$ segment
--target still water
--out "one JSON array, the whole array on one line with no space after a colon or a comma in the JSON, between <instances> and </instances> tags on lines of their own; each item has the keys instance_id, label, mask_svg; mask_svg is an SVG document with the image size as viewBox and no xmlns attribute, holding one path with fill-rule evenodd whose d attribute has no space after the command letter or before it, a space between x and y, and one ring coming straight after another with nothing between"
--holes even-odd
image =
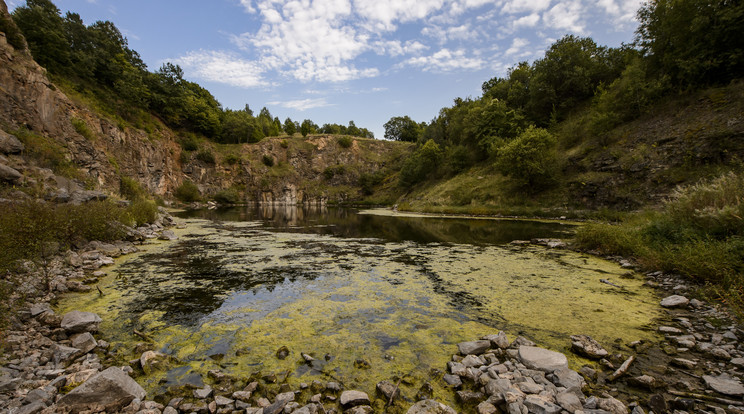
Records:
<instances>
[{"instance_id":1,"label":"still water","mask_svg":"<svg viewBox=\"0 0 744 414\"><path fill-rule=\"evenodd\" d=\"M72 295L61 302L59 311L78 309L97 312L105 320L100 330L124 361L140 356L133 350L140 339L132 334L134 329L151 337L157 349L176 358L170 368L139 379L152 393L188 383L200 386L212 368L240 377L275 375L291 384L333 380L373 395L376 382L406 377L401 389L412 399L423 382L430 382L441 401L452 400L437 375L456 350L455 343L504 330L511 338L522 334L543 346L566 352L571 334L589 334L607 346L653 337L649 324L658 314L657 301L638 275L632 275L615 264L589 255L532 246L510 246L510 240L570 237L574 226L557 222L405 216L379 210L361 211L349 209L264 206L180 213L179 241L148 244L140 253L119 259L100 284L106 295ZM278 359L275 352L284 345L291 351L287 359ZM317 361L312 365L305 364L299 353L311 354ZM603 283L599 279L609 279L622 289Z\"/></svg>"}]
</instances>

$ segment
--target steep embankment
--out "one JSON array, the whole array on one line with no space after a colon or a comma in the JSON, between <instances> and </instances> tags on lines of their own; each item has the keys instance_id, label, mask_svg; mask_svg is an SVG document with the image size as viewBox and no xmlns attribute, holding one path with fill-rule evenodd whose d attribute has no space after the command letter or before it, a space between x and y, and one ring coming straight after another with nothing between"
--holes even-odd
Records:
<instances>
[{"instance_id":1,"label":"steep embankment","mask_svg":"<svg viewBox=\"0 0 744 414\"><path fill-rule=\"evenodd\" d=\"M0 131L4 140L11 134L23 143L23 150L6 151L0 162L11 170L3 180L12 186L0 187L2 197L23 196L14 192L19 189L30 196L64 200L87 189L117 193L122 176L133 178L151 194L170 199L181 184L189 180L197 184L202 200L228 188L234 196L233 201L267 201L284 202L329 201L333 202L356 201L371 194L373 187L383 182L392 169L411 149L407 144L355 138L324 136L270 138L256 144L224 145L173 130L153 116L148 125L141 128L114 115L106 115L68 86L64 89L50 81L45 70L34 61L14 25L4 2L0 0L0 103ZM180 145L187 139L199 145L196 149ZM381 201L395 200L383 191L377 199Z\"/></svg>"},{"instance_id":2,"label":"steep embankment","mask_svg":"<svg viewBox=\"0 0 744 414\"><path fill-rule=\"evenodd\" d=\"M558 158L561 172L547 188L538 190L521 188L505 177L488 160L452 177L425 184L401 198L400 203L406 208L417 210L481 213L536 214L547 209L549 214L579 210L607 208L625 210L657 205L679 185L693 184L702 178L710 178L740 165L744 155L744 82L738 81L726 86L668 98L639 118L600 135L590 134L588 111L580 111L550 130L559 138Z\"/></svg>"}]
</instances>

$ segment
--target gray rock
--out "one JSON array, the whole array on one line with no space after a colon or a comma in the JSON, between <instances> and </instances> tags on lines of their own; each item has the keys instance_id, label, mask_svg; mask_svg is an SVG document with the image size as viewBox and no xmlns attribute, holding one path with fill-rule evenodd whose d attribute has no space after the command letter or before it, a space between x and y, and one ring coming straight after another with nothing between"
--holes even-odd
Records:
<instances>
[{"instance_id":1,"label":"gray rock","mask_svg":"<svg viewBox=\"0 0 744 414\"><path fill-rule=\"evenodd\" d=\"M35 414L39 413L47 407L43 402L38 401L25 405L15 410L8 411L14 414Z\"/></svg>"},{"instance_id":2,"label":"gray rock","mask_svg":"<svg viewBox=\"0 0 744 414\"><path fill-rule=\"evenodd\" d=\"M19 153L23 151L25 147L23 143L19 139L13 135L9 134L4 131L0 130L0 152L6 154L10 154Z\"/></svg>"},{"instance_id":3,"label":"gray rock","mask_svg":"<svg viewBox=\"0 0 744 414\"><path fill-rule=\"evenodd\" d=\"M492 404L486 401L482 401L476 408L476 413L479 414L494 414L498 412L498 409Z\"/></svg>"},{"instance_id":4,"label":"gray rock","mask_svg":"<svg viewBox=\"0 0 744 414\"><path fill-rule=\"evenodd\" d=\"M660 326L658 329L659 332L663 334L667 334L674 335L682 334L683 332L681 329L673 327L665 326Z\"/></svg>"},{"instance_id":5,"label":"gray rock","mask_svg":"<svg viewBox=\"0 0 744 414\"><path fill-rule=\"evenodd\" d=\"M248 391L237 391L232 394L232 398L243 402L249 402L250 399L252 395L252 393Z\"/></svg>"},{"instance_id":6,"label":"gray rock","mask_svg":"<svg viewBox=\"0 0 744 414\"><path fill-rule=\"evenodd\" d=\"M376 384L376 390L384 397L386 402L399 396L400 392L398 388L393 384L390 381L384 380ZM450 374L445 374L445 377L449 375ZM460 378L455 376L458 380Z\"/></svg>"},{"instance_id":7,"label":"gray rock","mask_svg":"<svg viewBox=\"0 0 744 414\"><path fill-rule=\"evenodd\" d=\"M689 301L686 297L679 295L672 295L663 299L660 303L661 307L672 308L683 307L688 305Z\"/></svg>"},{"instance_id":8,"label":"gray rock","mask_svg":"<svg viewBox=\"0 0 744 414\"><path fill-rule=\"evenodd\" d=\"M556 395L556 400L558 404L568 412L572 413L583 408L580 400L578 396L571 392L561 392Z\"/></svg>"},{"instance_id":9,"label":"gray rock","mask_svg":"<svg viewBox=\"0 0 744 414\"><path fill-rule=\"evenodd\" d=\"M675 358L671 360L671 364L680 367L688 369L693 369L697 366L697 362L691 360L680 358Z\"/></svg>"},{"instance_id":10,"label":"gray rock","mask_svg":"<svg viewBox=\"0 0 744 414\"><path fill-rule=\"evenodd\" d=\"M75 335L71 338L73 347L79 349L83 353L87 353L93 350L98 345L97 342L90 332L86 332L79 334Z\"/></svg>"},{"instance_id":11,"label":"gray rock","mask_svg":"<svg viewBox=\"0 0 744 414\"><path fill-rule=\"evenodd\" d=\"M482 361L480 357L473 355L467 355L460 363L464 365L466 367L479 367L483 365L484 365L484 361Z\"/></svg>"},{"instance_id":12,"label":"gray rock","mask_svg":"<svg viewBox=\"0 0 744 414\"><path fill-rule=\"evenodd\" d=\"M606 357L608 353L598 342L589 336L585 335L571 335L572 347L572 351L592 359L600 359Z\"/></svg>"},{"instance_id":13,"label":"gray rock","mask_svg":"<svg viewBox=\"0 0 744 414\"><path fill-rule=\"evenodd\" d=\"M228 406L232 405L235 401L232 399L222 396L214 396L214 400L217 406L221 407Z\"/></svg>"},{"instance_id":14,"label":"gray rock","mask_svg":"<svg viewBox=\"0 0 744 414\"><path fill-rule=\"evenodd\" d=\"M22 177L21 173L15 169L3 164L0 164L0 181L5 181L11 183L17 183Z\"/></svg>"},{"instance_id":15,"label":"gray rock","mask_svg":"<svg viewBox=\"0 0 744 414\"><path fill-rule=\"evenodd\" d=\"M444 374L443 379L450 387L457 388L461 386L462 386L462 381L460 377L461 376L449 374Z\"/></svg>"},{"instance_id":16,"label":"gray rock","mask_svg":"<svg viewBox=\"0 0 744 414\"><path fill-rule=\"evenodd\" d=\"M52 400L53 396L49 391L39 388L30 391L24 398L24 403L29 404L35 402L41 402L46 405Z\"/></svg>"},{"instance_id":17,"label":"gray rock","mask_svg":"<svg viewBox=\"0 0 744 414\"><path fill-rule=\"evenodd\" d=\"M344 414L370 414L374 413L374 409L371 406L367 405L360 405L344 411Z\"/></svg>"},{"instance_id":18,"label":"gray rock","mask_svg":"<svg viewBox=\"0 0 744 414\"><path fill-rule=\"evenodd\" d=\"M342 406L346 408L361 405L369 405L370 401L368 395L363 392L355 390L347 390L342 393L340 397L340 402Z\"/></svg>"},{"instance_id":19,"label":"gray rock","mask_svg":"<svg viewBox=\"0 0 744 414\"><path fill-rule=\"evenodd\" d=\"M479 355L483 353L490 348L491 341L487 340L479 340L475 341L462 342L457 345L459 352L463 355Z\"/></svg>"},{"instance_id":20,"label":"gray rock","mask_svg":"<svg viewBox=\"0 0 744 414\"><path fill-rule=\"evenodd\" d=\"M162 353L155 351L150 350L142 353L139 360L140 365L145 373L149 375L152 371L164 368L168 362L168 356Z\"/></svg>"},{"instance_id":21,"label":"gray rock","mask_svg":"<svg viewBox=\"0 0 744 414\"><path fill-rule=\"evenodd\" d=\"M538 396L532 395L528 395L525 399L523 403L528 409L530 413L541 414L556 414L560 413L562 409L561 406L554 404L543 399Z\"/></svg>"},{"instance_id":22,"label":"gray rock","mask_svg":"<svg viewBox=\"0 0 744 414\"><path fill-rule=\"evenodd\" d=\"M111 367L91 378L62 397L56 404L60 407L65 407L73 411L80 411L89 406L96 405L103 406L107 411L114 412L127 405L135 399L143 400L146 395L145 390L119 368Z\"/></svg>"},{"instance_id":23,"label":"gray rock","mask_svg":"<svg viewBox=\"0 0 744 414\"><path fill-rule=\"evenodd\" d=\"M482 339L489 340L491 343L492 347L500 349L504 349L508 348L509 344L508 338L504 332L500 331L498 334L492 335L488 335Z\"/></svg>"},{"instance_id":24,"label":"gray rock","mask_svg":"<svg viewBox=\"0 0 744 414\"><path fill-rule=\"evenodd\" d=\"M278 401L263 408L263 414L277 414L281 413L284 409L284 407L291 401L285 400L278 400Z\"/></svg>"},{"instance_id":25,"label":"gray rock","mask_svg":"<svg viewBox=\"0 0 744 414\"><path fill-rule=\"evenodd\" d=\"M207 385L203 388L199 389L195 389L193 392L194 398L199 399L206 399L210 397L213 393L213 389L208 385Z\"/></svg>"},{"instance_id":26,"label":"gray rock","mask_svg":"<svg viewBox=\"0 0 744 414\"><path fill-rule=\"evenodd\" d=\"M550 377L552 382L559 387L564 387L568 391L576 393L580 393L585 383L584 378L578 373L568 368L564 368L553 372L552 376Z\"/></svg>"},{"instance_id":27,"label":"gray rock","mask_svg":"<svg viewBox=\"0 0 744 414\"><path fill-rule=\"evenodd\" d=\"M172 230L166 230L162 231L158 238L158 239L163 240L177 240L178 238Z\"/></svg>"},{"instance_id":28,"label":"gray rock","mask_svg":"<svg viewBox=\"0 0 744 414\"><path fill-rule=\"evenodd\" d=\"M162 414L178 414L178 410L173 407L169 406L167 408L166 406L162 412Z\"/></svg>"},{"instance_id":29,"label":"gray rock","mask_svg":"<svg viewBox=\"0 0 744 414\"><path fill-rule=\"evenodd\" d=\"M520 346L518 350L518 358L523 364L529 368L546 372L552 372L558 370L563 369L568 367L568 362L566 356L560 353L537 347L531 346Z\"/></svg>"},{"instance_id":30,"label":"gray rock","mask_svg":"<svg viewBox=\"0 0 744 414\"><path fill-rule=\"evenodd\" d=\"M472 406L476 405L480 402L485 399L485 395L483 393L466 390L461 390L456 392L456 395L461 404L468 406Z\"/></svg>"},{"instance_id":31,"label":"gray rock","mask_svg":"<svg viewBox=\"0 0 744 414\"><path fill-rule=\"evenodd\" d=\"M295 400L295 396L294 392L289 391L291 392L286 392L278 394L275 398L275 401L284 400L288 402L296 401Z\"/></svg>"},{"instance_id":32,"label":"gray rock","mask_svg":"<svg viewBox=\"0 0 744 414\"><path fill-rule=\"evenodd\" d=\"M96 313L77 311L72 311L63 315L60 326L68 332L70 333L97 332L102 319Z\"/></svg>"},{"instance_id":33,"label":"gray rock","mask_svg":"<svg viewBox=\"0 0 744 414\"><path fill-rule=\"evenodd\" d=\"M78 356L82 354L82 351L76 348L55 344L54 349L54 355L53 357L55 361L61 363L65 363L65 364Z\"/></svg>"},{"instance_id":34,"label":"gray rock","mask_svg":"<svg viewBox=\"0 0 744 414\"><path fill-rule=\"evenodd\" d=\"M53 312L49 304L50 303L43 302L41 303L33 304L30 308L30 312L32 317L35 317L45 312Z\"/></svg>"},{"instance_id":35,"label":"gray rock","mask_svg":"<svg viewBox=\"0 0 744 414\"><path fill-rule=\"evenodd\" d=\"M730 363L734 365L739 368L744 368L744 358L740 357L735 358L731 359Z\"/></svg>"},{"instance_id":36,"label":"gray rock","mask_svg":"<svg viewBox=\"0 0 744 414\"><path fill-rule=\"evenodd\" d=\"M722 374L716 377L708 375L703 376L706 386L722 394L732 396L744 396L744 387L738 379L733 378L726 374Z\"/></svg>"},{"instance_id":37,"label":"gray rock","mask_svg":"<svg viewBox=\"0 0 744 414\"><path fill-rule=\"evenodd\" d=\"M628 410L626 406L620 401L612 397L607 398L599 398L597 401L597 406L600 410L604 410L613 414L627 414Z\"/></svg>"},{"instance_id":38,"label":"gray rock","mask_svg":"<svg viewBox=\"0 0 744 414\"><path fill-rule=\"evenodd\" d=\"M438 402L430 399L426 400L420 401L416 403L408 409L407 414L458 414L455 410L450 407Z\"/></svg>"},{"instance_id":39,"label":"gray rock","mask_svg":"<svg viewBox=\"0 0 744 414\"><path fill-rule=\"evenodd\" d=\"M5 376L0 376L0 392L7 392L14 391L18 389L23 380L21 378L4 375Z\"/></svg>"}]
</instances>

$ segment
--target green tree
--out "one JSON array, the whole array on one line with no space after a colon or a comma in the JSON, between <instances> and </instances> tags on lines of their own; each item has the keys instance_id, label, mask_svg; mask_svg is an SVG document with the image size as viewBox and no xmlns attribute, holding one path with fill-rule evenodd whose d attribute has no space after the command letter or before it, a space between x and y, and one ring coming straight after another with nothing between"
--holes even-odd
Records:
<instances>
[{"instance_id":1,"label":"green tree","mask_svg":"<svg viewBox=\"0 0 744 414\"><path fill-rule=\"evenodd\" d=\"M308 119L304 119L300 127L300 131L303 137L305 137L309 134L313 134L317 132L318 126L310 120Z\"/></svg>"},{"instance_id":2,"label":"green tree","mask_svg":"<svg viewBox=\"0 0 744 414\"><path fill-rule=\"evenodd\" d=\"M410 188L414 185L424 180L428 177L436 175L440 164L442 160L443 152L440 147L436 142L429 140L404 161L399 177L399 183L401 187Z\"/></svg>"},{"instance_id":3,"label":"green tree","mask_svg":"<svg viewBox=\"0 0 744 414\"><path fill-rule=\"evenodd\" d=\"M525 186L534 190L540 189L554 181L558 166L557 162L556 147L557 141L554 136L544 129L531 126L516 138L499 149L496 165L500 172L507 176L511 177Z\"/></svg>"},{"instance_id":4,"label":"green tree","mask_svg":"<svg viewBox=\"0 0 744 414\"><path fill-rule=\"evenodd\" d=\"M292 118L287 117L284 122L283 127L285 133L291 136L295 134L297 130L295 122L290 119Z\"/></svg>"},{"instance_id":5,"label":"green tree","mask_svg":"<svg viewBox=\"0 0 744 414\"><path fill-rule=\"evenodd\" d=\"M422 131L420 125L414 121L408 116L399 117L392 117L389 121L384 124L385 132L385 138L390 140L412 142L416 142L421 136Z\"/></svg>"},{"instance_id":6,"label":"green tree","mask_svg":"<svg viewBox=\"0 0 744 414\"><path fill-rule=\"evenodd\" d=\"M16 8L13 12L13 19L21 30L27 41L30 50L36 62L52 73L58 74L67 73L71 63L70 58L70 46L66 34L63 20L60 14L60 10L49 0L27 0L26 5Z\"/></svg>"}]
</instances>

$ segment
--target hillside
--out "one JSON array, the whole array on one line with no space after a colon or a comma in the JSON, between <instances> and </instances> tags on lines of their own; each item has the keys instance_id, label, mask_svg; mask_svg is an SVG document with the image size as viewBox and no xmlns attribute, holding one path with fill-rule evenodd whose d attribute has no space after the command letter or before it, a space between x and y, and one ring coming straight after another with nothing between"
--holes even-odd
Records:
<instances>
[{"instance_id":1,"label":"hillside","mask_svg":"<svg viewBox=\"0 0 744 414\"><path fill-rule=\"evenodd\" d=\"M0 33L0 126L3 141L17 138L23 145L23 151L8 151L0 160L4 173L4 185L0 187L0 197L14 198L31 196L62 201L100 198L100 193L118 194L122 179L133 179L152 196L172 201L175 191L186 181L197 185L202 199L207 200L222 190L230 190L231 202L262 201L280 201L295 202L310 201L339 202L356 201L372 193L371 185L382 181L391 169L411 149L409 144L339 136L321 135L269 138L254 144L219 144L202 135L172 129L154 115L145 115L146 123L139 126L101 109L83 93L64 83L58 85L50 80L46 70L34 62L9 15L5 3L0 1L0 15L3 30L11 33L20 49L13 48L5 32Z\"/></svg>"}]
</instances>

